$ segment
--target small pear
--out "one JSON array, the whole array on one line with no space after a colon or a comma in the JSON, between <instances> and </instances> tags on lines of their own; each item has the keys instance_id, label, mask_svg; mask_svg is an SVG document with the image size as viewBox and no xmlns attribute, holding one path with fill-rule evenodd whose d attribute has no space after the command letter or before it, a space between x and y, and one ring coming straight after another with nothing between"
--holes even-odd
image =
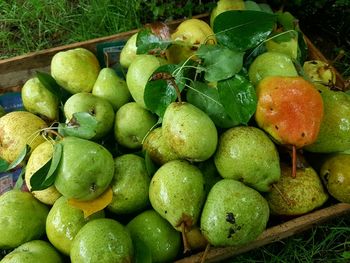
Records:
<instances>
[{"instance_id":1,"label":"small pear","mask_svg":"<svg viewBox=\"0 0 350 263\"><path fill-rule=\"evenodd\" d=\"M108 205L108 209L114 213L119 214L125 214L142 211L149 203L149 190L150 178L147 172L145 161L143 158L134 154L124 154L115 158L115 170L113 179L111 185L113 192L113 197L112 202Z\"/></svg>"},{"instance_id":2,"label":"small pear","mask_svg":"<svg viewBox=\"0 0 350 263\"><path fill-rule=\"evenodd\" d=\"M96 135L91 139L97 139L101 138L105 136L112 130L113 126L114 116L115 114L112 106L106 99L98 97L90 93L83 92L72 95L67 101L64 106L64 113L68 122L73 118L73 113L85 112L89 113L94 116L97 122Z\"/></svg>"},{"instance_id":3,"label":"small pear","mask_svg":"<svg viewBox=\"0 0 350 263\"><path fill-rule=\"evenodd\" d=\"M196 167L183 160L174 160L165 164L158 169L152 178L149 190L149 196L152 207L176 229L181 232L185 238L185 232L194 226L199 218L202 206L204 202L205 195L204 186L204 180L201 171ZM186 242L185 245L185 252L188 248Z\"/></svg>"},{"instance_id":4,"label":"small pear","mask_svg":"<svg viewBox=\"0 0 350 263\"><path fill-rule=\"evenodd\" d=\"M100 71L100 66L98 61L95 55L90 51L84 48L76 48L68 50L59 52L54 55L51 61L51 74L58 84L69 92L73 94L81 92L91 92L91 91Z\"/></svg>"},{"instance_id":5,"label":"small pear","mask_svg":"<svg viewBox=\"0 0 350 263\"><path fill-rule=\"evenodd\" d=\"M32 177L35 172L36 172L43 166L52 158L53 154L53 142L49 141L45 141L36 147L31 154L28 160L25 170L25 181L28 189L31 190L30 178ZM33 196L42 202L49 205L53 205L55 202L61 195L57 190L54 185L53 185L43 190L32 191Z\"/></svg>"},{"instance_id":6,"label":"small pear","mask_svg":"<svg viewBox=\"0 0 350 263\"><path fill-rule=\"evenodd\" d=\"M330 195L341 202L350 203L350 154L337 154L327 159L321 167L320 175Z\"/></svg>"},{"instance_id":7,"label":"small pear","mask_svg":"<svg viewBox=\"0 0 350 263\"><path fill-rule=\"evenodd\" d=\"M159 165L161 165L169 161L179 159L177 155L169 146L164 140L162 133L162 128L158 127L149 132L142 145L143 149L144 150L148 152L152 160Z\"/></svg>"},{"instance_id":8,"label":"small pear","mask_svg":"<svg viewBox=\"0 0 350 263\"><path fill-rule=\"evenodd\" d=\"M178 254L180 250L181 244L181 237L180 233L173 228L170 223L159 215L156 211L152 210L147 210L134 217L126 226L130 233L133 240L141 240L143 243L151 253L152 262L173 262Z\"/></svg>"},{"instance_id":9,"label":"small pear","mask_svg":"<svg viewBox=\"0 0 350 263\"><path fill-rule=\"evenodd\" d=\"M238 180L259 191L266 192L270 190L272 184L278 181L280 177L279 155L274 144L264 132L258 128L246 126L235 127L228 130L223 133L220 138L218 148L215 154L215 164L220 174L224 178L228 178Z\"/></svg>"},{"instance_id":10,"label":"small pear","mask_svg":"<svg viewBox=\"0 0 350 263\"><path fill-rule=\"evenodd\" d=\"M120 78L112 68L103 68L100 72L94 85L92 90L92 94L98 97L103 98L110 102L113 107L114 111L117 111L120 107L128 102L131 96L126 83L122 78Z\"/></svg>"},{"instance_id":11,"label":"small pear","mask_svg":"<svg viewBox=\"0 0 350 263\"><path fill-rule=\"evenodd\" d=\"M305 61L303 65L303 69L306 76L310 78L313 82L325 85L334 85L336 82L336 73L334 69L327 63L323 61L319 60L311 60L309 61Z\"/></svg>"},{"instance_id":12,"label":"small pear","mask_svg":"<svg viewBox=\"0 0 350 263\"><path fill-rule=\"evenodd\" d=\"M117 112L115 116L114 133L116 141L123 146L132 149L137 149L142 147L142 142L147 134L156 123L157 121L157 117L149 111L139 105L135 102L129 102L121 107Z\"/></svg>"},{"instance_id":13,"label":"small pear","mask_svg":"<svg viewBox=\"0 0 350 263\"><path fill-rule=\"evenodd\" d=\"M120 63L122 67L127 68L128 68L137 55L136 53L137 49L136 43L137 37L137 33L135 33L128 39L122 50L120 54Z\"/></svg>"},{"instance_id":14,"label":"small pear","mask_svg":"<svg viewBox=\"0 0 350 263\"><path fill-rule=\"evenodd\" d=\"M165 59L161 58L151 55L141 54L143 55L137 55L130 65L127 72L126 77L126 81L127 85L132 97L136 103L138 103L141 107L146 108L144 100L144 93L145 87L148 81L152 74L158 67L167 63Z\"/></svg>"},{"instance_id":15,"label":"small pear","mask_svg":"<svg viewBox=\"0 0 350 263\"><path fill-rule=\"evenodd\" d=\"M260 193L238 181L231 179L222 179L213 186L209 193L201 214L200 225L202 233L207 239L212 246L235 246L247 244L255 239L265 230L269 217L269 208L267 202Z\"/></svg>"},{"instance_id":16,"label":"small pear","mask_svg":"<svg viewBox=\"0 0 350 263\"><path fill-rule=\"evenodd\" d=\"M316 141L312 144L305 147L305 150L312 152L327 153L336 152L340 152L345 150L350 149L350 96L344 92L340 91L333 91L326 87L321 84L316 84L315 86L320 93L322 97L324 106L324 116L322 120L319 133Z\"/></svg>"},{"instance_id":17,"label":"small pear","mask_svg":"<svg viewBox=\"0 0 350 263\"><path fill-rule=\"evenodd\" d=\"M107 188L109 186L114 174L114 162L112 154L105 148L101 145L91 141L75 137L65 137L59 142L63 147L60 162L55 172L56 173L55 186L60 193L69 199L72 198L81 201L93 200L102 194Z\"/></svg>"},{"instance_id":18,"label":"small pear","mask_svg":"<svg viewBox=\"0 0 350 263\"><path fill-rule=\"evenodd\" d=\"M281 165L282 174L280 179L269 193L265 196L270 206L271 213L276 215L291 216L301 215L309 212L323 205L329 197L323 186L320 178L313 168L309 167L302 169L297 169L295 178L292 177L291 173L292 167L285 164Z\"/></svg>"},{"instance_id":19,"label":"small pear","mask_svg":"<svg viewBox=\"0 0 350 263\"><path fill-rule=\"evenodd\" d=\"M217 146L218 136L216 127L210 117L198 108L187 102L172 102L167 108L164 114L162 126L163 134L164 139L166 142L180 158L195 161L203 161L209 159L214 153Z\"/></svg>"},{"instance_id":20,"label":"small pear","mask_svg":"<svg viewBox=\"0 0 350 263\"><path fill-rule=\"evenodd\" d=\"M10 163L16 159L25 147L27 143L31 148L33 150L40 144L46 140L40 135L41 130L48 127L45 121L40 118L32 113L24 111L14 111L7 114L0 118L0 157L9 163Z\"/></svg>"},{"instance_id":21,"label":"small pear","mask_svg":"<svg viewBox=\"0 0 350 263\"><path fill-rule=\"evenodd\" d=\"M50 123L58 119L59 111L59 101L57 97L52 93L48 90L44 86L37 77L27 80L21 90L21 96L23 103L24 108L28 111L38 115Z\"/></svg>"}]
</instances>

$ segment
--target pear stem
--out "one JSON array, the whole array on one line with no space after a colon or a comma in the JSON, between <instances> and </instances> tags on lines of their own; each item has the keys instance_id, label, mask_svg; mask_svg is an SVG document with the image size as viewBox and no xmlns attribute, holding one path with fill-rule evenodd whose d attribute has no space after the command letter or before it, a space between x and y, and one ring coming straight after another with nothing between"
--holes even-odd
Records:
<instances>
[{"instance_id":1,"label":"pear stem","mask_svg":"<svg viewBox=\"0 0 350 263\"><path fill-rule=\"evenodd\" d=\"M173 78L171 79L170 80L175 89L177 96L178 102L180 102L181 104L182 100L181 97L181 93L176 83Z\"/></svg>"},{"instance_id":2,"label":"pear stem","mask_svg":"<svg viewBox=\"0 0 350 263\"><path fill-rule=\"evenodd\" d=\"M63 138L63 136L56 131L54 130L48 129L43 131L46 133L50 133L54 135L60 139L61 141Z\"/></svg>"},{"instance_id":3,"label":"pear stem","mask_svg":"<svg viewBox=\"0 0 350 263\"><path fill-rule=\"evenodd\" d=\"M203 254L201 258L201 263L204 263L206 260L208 253L210 249L210 244L209 242L206 246L206 247Z\"/></svg>"},{"instance_id":4,"label":"pear stem","mask_svg":"<svg viewBox=\"0 0 350 263\"><path fill-rule=\"evenodd\" d=\"M181 225L182 241L183 239L184 250L183 252L184 254L190 251L191 250L186 235L185 222L182 222Z\"/></svg>"},{"instance_id":5,"label":"pear stem","mask_svg":"<svg viewBox=\"0 0 350 263\"><path fill-rule=\"evenodd\" d=\"M292 178L295 178L296 176L296 172L297 160L296 147L294 144L292 147Z\"/></svg>"},{"instance_id":6,"label":"pear stem","mask_svg":"<svg viewBox=\"0 0 350 263\"><path fill-rule=\"evenodd\" d=\"M285 203L289 206L292 206L292 202L286 197L278 187L276 184L272 184L272 187L276 188L275 189L281 197Z\"/></svg>"},{"instance_id":7,"label":"pear stem","mask_svg":"<svg viewBox=\"0 0 350 263\"><path fill-rule=\"evenodd\" d=\"M109 57L107 52L104 52L105 61L106 67L107 68L109 68Z\"/></svg>"}]
</instances>

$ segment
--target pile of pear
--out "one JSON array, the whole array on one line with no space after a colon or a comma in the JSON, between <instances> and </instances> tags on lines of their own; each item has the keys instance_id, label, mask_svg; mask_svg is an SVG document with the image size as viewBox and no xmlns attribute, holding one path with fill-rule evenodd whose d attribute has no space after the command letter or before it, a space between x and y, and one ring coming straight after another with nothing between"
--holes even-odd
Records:
<instances>
[{"instance_id":1,"label":"pile of pear","mask_svg":"<svg viewBox=\"0 0 350 263\"><path fill-rule=\"evenodd\" d=\"M140 257L149 262L170 262L186 253L202 250L207 246L242 246L256 239L267 227L272 216L298 216L323 206L328 202L350 202L350 97L346 92L330 90L329 85L334 85L334 71L321 61L307 61L304 66L307 76L300 76L293 63L293 52L284 52L272 44L265 53L258 56L249 67L249 79L256 87L258 98L257 111L251 125L218 128L209 116L199 108L183 100L169 104L161 120L146 107L143 96L146 83L159 66L183 60L191 55L192 49L174 47L162 58L152 55L136 54L136 33L127 42L120 55L120 64L128 71L123 79L112 67L101 68L95 54L83 47L59 52L52 58L50 74L61 87L70 94L64 104L35 77L27 81L22 88L22 99L26 111L7 112L0 119L0 158L11 164L27 144L31 150L28 158L22 161L27 191L14 189L0 196L0 248L10 252L1 262L13 262L11 258L28 256L28 251L37 251L30 255L32 262L63 262L68 259L72 262L131 262ZM74 113L90 113L97 121L95 135L90 139L60 135L54 127L62 119L71 124ZM202 20L188 19L170 36L175 40L187 41L192 45L203 43L214 34L210 26ZM56 170L54 183L43 190L31 190L31 176L52 158L57 143L63 151ZM72 200L91 204L110 191L112 199L87 217L81 209L74 207ZM298 164L293 176L290 153L293 145L298 151ZM302 100L298 102L295 90L301 93ZM302 117L292 113L295 107Z\"/></svg>"}]
</instances>

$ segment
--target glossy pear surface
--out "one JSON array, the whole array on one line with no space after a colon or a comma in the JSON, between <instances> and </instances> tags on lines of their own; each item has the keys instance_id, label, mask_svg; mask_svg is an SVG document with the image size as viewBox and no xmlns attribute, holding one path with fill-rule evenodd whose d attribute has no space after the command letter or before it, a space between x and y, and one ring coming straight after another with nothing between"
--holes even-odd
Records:
<instances>
[{"instance_id":1,"label":"glossy pear surface","mask_svg":"<svg viewBox=\"0 0 350 263\"><path fill-rule=\"evenodd\" d=\"M203 161L209 159L214 153L217 146L218 136L215 124L213 122L210 117L198 108L189 103L184 102L180 103L174 102L169 105L166 110L163 119L162 127L164 139L173 150L180 158L195 161Z\"/></svg>"},{"instance_id":2,"label":"glossy pear surface","mask_svg":"<svg viewBox=\"0 0 350 263\"><path fill-rule=\"evenodd\" d=\"M136 53L137 49L136 43L137 37L137 33L136 33L130 37L127 41L122 50L120 54L120 63L122 67L127 68L128 68L137 55Z\"/></svg>"}]
</instances>

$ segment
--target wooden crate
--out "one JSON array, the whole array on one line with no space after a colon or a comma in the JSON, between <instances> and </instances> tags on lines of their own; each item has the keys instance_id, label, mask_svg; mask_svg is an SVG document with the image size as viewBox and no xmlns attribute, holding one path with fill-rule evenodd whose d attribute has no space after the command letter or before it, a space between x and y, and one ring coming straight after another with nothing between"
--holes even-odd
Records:
<instances>
[{"instance_id":1,"label":"wooden crate","mask_svg":"<svg viewBox=\"0 0 350 263\"><path fill-rule=\"evenodd\" d=\"M48 49L8 59L0 60L0 94L15 91L19 91L27 79L35 75L36 71L42 71L49 72L51 59L57 52L79 47L84 47L96 53L96 45L102 43L113 42L127 39L138 30L133 30L127 32L62 46ZM239 247L213 247L208 250L205 256L205 262L219 262L239 254L291 236L331 219L337 217L350 213L350 204L342 203L335 203L319 209L312 212L268 228L254 241L247 245ZM323 55L312 43L306 36L305 39L309 48L309 59L316 59L328 61ZM176 261L178 263L202 262L204 251ZM343 89L345 88L344 82L340 74L337 71L337 86ZM177 20L169 23L170 27L175 28L182 20ZM208 20L208 15L204 14L195 17L201 19Z\"/></svg>"}]
</instances>

